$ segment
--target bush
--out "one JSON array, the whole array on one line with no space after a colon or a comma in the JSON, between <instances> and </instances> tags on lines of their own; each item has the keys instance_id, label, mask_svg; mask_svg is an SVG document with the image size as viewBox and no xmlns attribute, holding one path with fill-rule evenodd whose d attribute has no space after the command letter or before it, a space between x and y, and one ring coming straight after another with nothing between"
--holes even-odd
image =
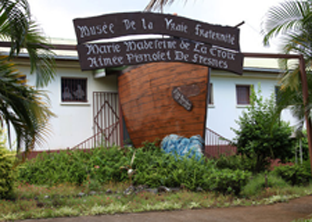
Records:
<instances>
[{"instance_id":1,"label":"bush","mask_svg":"<svg viewBox=\"0 0 312 222\"><path fill-rule=\"evenodd\" d=\"M0 142L0 199L4 199L13 198L15 178L16 180L15 174L16 174L14 169L15 155L14 153L7 150L4 146L4 142Z\"/></svg>"},{"instance_id":2,"label":"bush","mask_svg":"<svg viewBox=\"0 0 312 222\"><path fill-rule=\"evenodd\" d=\"M288 123L280 120L276 110L274 97L272 95L270 100L263 101L261 96L257 97L254 91L252 91L251 98L251 105L248 109L248 112L244 112L237 122L239 126L239 130L233 129L237 136L234 141L234 144L237 148L237 152L251 159L255 158L256 162L253 172L257 173L262 172L268 168L270 159L274 159L279 158L283 162L292 157L294 144L290 137L292 130ZM259 89L258 94L262 93Z\"/></svg>"},{"instance_id":3,"label":"bush","mask_svg":"<svg viewBox=\"0 0 312 222\"><path fill-rule=\"evenodd\" d=\"M221 169L223 170L214 170L210 172L206 173L205 184L204 182L203 187L207 189L212 191L216 191L225 194L233 194L238 195L243 187L245 186L249 179L251 175L251 173L247 171L226 169Z\"/></svg>"},{"instance_id":4,"label":"bush","mask_svg":"<svg viewBox=\"0 0 312 222\"><path fill-rule=\"evenodd\" d=\"M221 156L217 159L216 160L216 167L220 169L227 169L238 170L236 169L244 170L252 172L254 169L256 164L256 160L251 158L248 158L244 155L233 155L229 156L223 155L219 155Z\"/></svg>"},{"instance_id":5,"label":"bush","mask_svg":"<svg viewBox=\"0 0 312 222\"><path fill-rule=\"evenodd\" d=\"M279 166L275 167L273 171L271 172L279 176L285 180L285 181L289 182L292 186L297 185L303 185L307 184L310 181L311 177L311 172L301 165L295 165L289 166L291 165L287 165L283 166Z\"/></svg>"},{"instance_id":6,"label":"bush","mask_svg":"<svg viewBox=\"0 0 312 222\"><path fill-rule=\"evenodd\" d=\"M269 173L271 174L265 175L264 173L256 175L256 176L252 179L242 188L241 195L246 196L253 196L258 194L262 192L266 187L271 188L283 188L289 186L289 184L284 180L280 177L276 175Z\"/></svg>"},{"instance_id":7,"label":"bush","mask_svg":"<svg viewBox=\"0 0 312 222\"><path fill-rule=\"evenodd\" d=\"M95 179L102 183L110 181L124 181L128 178L126 172L120 170L121 166L125 165L130 155L118 149L118 147L113 147L111 148L97 148L85 151L79 150L62 151L59 153L42 153L36 158L25 162L19 169L19 180L32 184L43 185L52 185L60 183L65 183L67 182L80 185L85 181L91 179Z\"/></svg>"},{"instance_id":8,"label":"bush","mask_svg":"<svg viewBox=\"0 0 312 222\"><path fill-rule=\"evenodd\" d=\"M178 187L182 186L189 190L195 191L198 187L209 190L225 193L239 193L242 186L246 183L250 173L239 169L235 170L225 169L224 170L216 169L214 160L208 160L203 157L199 160L185 157L178 158L174 155L168 154L163 151L152 143L148 143L142 148L134 149L130 147L123 149L117 147L92 149L87 152L79 151L64 151L60 153L46 154L42 154L35 159L27 162L20 169L19 179L32 184L51 185L57 183L63 183L67 182L79 184L88 184L94 189L102 183L130 181L135 185L147 185L152 188L156 188L160 186L174 187ZM128 175L130 168L132 173Z\"/></svg>"}]
</instances>

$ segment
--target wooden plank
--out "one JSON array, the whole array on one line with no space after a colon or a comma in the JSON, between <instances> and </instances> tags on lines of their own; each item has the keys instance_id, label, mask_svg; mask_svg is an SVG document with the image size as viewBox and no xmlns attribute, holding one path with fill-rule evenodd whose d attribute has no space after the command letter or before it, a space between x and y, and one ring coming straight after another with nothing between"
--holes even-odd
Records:
<instances>
[{"instance_id":1,"label":"wooden plank","mask_svg":"<svg viewBox=\"0 0 312 222\"><path fill-rule=\"evenodd\" d=\"M90 43L79 45L77 47L80 65L82 70L93 70L105 68L149 63L154 62L179 62L203 65L218 69L221 69L233 72L238 74L242 74L243 54L239 52L236 52L206 44L182 39L162 38L164 39L150 39L130 40L122 42L94 43ZM158 45L159 42L163 42L160 48Z\"/></svg>"},{"instance_id":2,"label":"wooden plank","mask_svg":"<svg viewBox=\"0 0 312 222\"><path fill-rule=\"evenodd\" d=\"M195 135L203 135L205 123L207 91L208 89L208 70L206 67L181 63L151 63L131 70L127 73L125 73L118 78L119 92L119 96L125 120L130 137L135 147L139 147L146 140L152 142L157 138L161 139L165 136L173 133L189 137ZM191 85L193 84L197 85L199 89L199 93L188 98L193 103L193 107L190 112L186 110L181 106L175 102L170 93L174 87L181 86L181 84ZM196 73L196 78L190 77L190 72ZM150 84L155 79L157 84Z\"/></svg>"},{"instance_id":3,"label":"wooden plank","mask_svg":"<svg viewBox=\"0 0 312 222\"><path fill-rule=\"evenodd\" d=\"M239 44L239 29L235 27L216 25L211 24L189 19L184 17L169 14L145 12L129 12L125 13L121 13L107 14L99 16L83 18L77 18L73 20L76 36L79 44L96 40L103 39L112 38L121 36L143 34L161 34L189 39L215 45L233 50L240 51Z\"/></svg>"}]
</instances>

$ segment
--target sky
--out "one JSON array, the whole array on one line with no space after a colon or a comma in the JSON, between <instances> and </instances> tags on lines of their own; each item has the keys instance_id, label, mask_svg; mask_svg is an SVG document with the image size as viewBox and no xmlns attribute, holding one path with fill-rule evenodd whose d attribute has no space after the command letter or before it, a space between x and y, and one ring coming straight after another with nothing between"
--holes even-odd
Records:
<instances>
[{"instance_id":1,"label":"sky","mask_svg":"<svg viewBox=\"0 0 312 222\"><path fill-rule=\"evenodd\" d=\"M264 20L266 13L270 7L278 5L282 0L263 0L259 1L249 0L187 0L177 0L171 5L167 6L163 9L163 13L169 14L176 13L180 16L212 24L227 26L235 26L244 21L245 22L240 28L240 47L242 52L265 52L274 53L278 52L276 40L271 43L270 47L264 47L262 42L263 38L261 34L261 25ZM73 23L73 19L78 18L92 17L105 14L123 12L134 12L143 11L149 0L28 0L33 18L39 25L46 36L51 38L76 39Z\"/></svg>"}]
</instances>

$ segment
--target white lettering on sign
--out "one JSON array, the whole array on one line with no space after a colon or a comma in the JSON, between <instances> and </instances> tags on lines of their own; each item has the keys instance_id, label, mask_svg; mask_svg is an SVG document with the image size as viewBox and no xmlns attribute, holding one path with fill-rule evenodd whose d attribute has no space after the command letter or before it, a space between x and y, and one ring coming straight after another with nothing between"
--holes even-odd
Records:
<instances>
[{"instance_id":1,"label":"white lettering on sign","mask_svg":"<svg viewBox=\"0 0 312 222\"><path fill-rule=\"evenodd\" d=\"M183 94L181 92L178 88L174 88L172 92L172 96L175 101L180 105L186 109L187 111L191 111L192 107L193 106L191 101Z\"/></svg>"},{"instance_id":2,"label":"white lettering on sign","mask_svg":"<svg viewBox=\"0 0 312 222\"><path fill-rule=\"evenodd\" d=\"M206 46L202 43L195 43L194 52L206 54L208 53L208 49L207 46Z\"/></svg>"},{"instance_id":3,"label":"white lettering on sign","mask_svg":"<svg viewBox=\"0 0 312 222\"><path fill-rule=\"evenodd\" d=\"M148 40L145 40L141 41L127 41L122 43L125 45L126 45L126 50L127 52L139 50L139 51L143 50L147 50L160 49L158 50L165 49L176 49L176 43L175 41L155 40L154 41Z\"/></svg>"},{"instance_id":4,"label":"white lettering on sign","mask_svg":"<svg viewBox=\"0 0 312 222\"><path fill-rule=\"evenodd\" d=\"M221 49L215 48L211 48L210 50L210 54L216 57L223 58L221 59L235 60L235 53L228 51L223 50Z\"/></svg>"},{"instance_id":5,"label":"white lettering on sign","mask_svg":"<svg viewBox=\"0 0 312 222\"><path fill-rule=\"evenodd\" d=\"M173 22L173 19L163 18L165 19L166 29L171 31L175 31L179 32L188 33L187 28L188 30L188 26L183 23L183 22L179 24L175 24L177 23Z\"/></svg>"},{"instance_id":6,"label":"white lettering on sign","mask_svg":"<svg viewBox=\"0 0 312 222\"><path fill-rule=\"evenodd\" d=\"M102 26L101 24L93 26L86 26L88 25L81 26L77 26L80 32L80 38L82 38L86 37L99 35L104 34L114 33L114 25L113 23L109 23L108 26L104 21L104 23Z\"/></svg>"},{"instance_id":7,"label":"white lettering on sign","mask_svg":"<svg viewBox=\"0 0 312 222\"><path fill-rule=\"evenodd\" d=\"M143 29L146 29L144 30L148 29L152 30L154 26L153 23L154 22L147 22L144 17L143 19L142 17L141 22L142 20L142 25Z\"/></svg>"},{"instance_id":8,"label":"white lettering on sign","mask_svg":"<svg viewBox=\"0 0 312 222\"><path fill-rule=\"evenodd\" d=\"M146 39L142 40L134 40L122 42L118 42L95 44L87 44L83 45L84 50L83 54L79 54L80 59L84 62L86 69L112 67L144 63L166 61L192 63L199 64L219 69L232 70L239 73L241 72L237 64L242 64L242 57L240 54L220 48L202 43L184 40L172 39ZM82 50L78 48L78 53Z\"/></svg>"},{"instance_id":9,"label":"white lettering on sign","mask_svg":"<svg viewBox=\"0 0 312 222\"><path fill-rule=\"evenodd\" d=\"M123 22L124 26L126 30L133 29L131 30L136 30L136 25L135 21L132 21L128 19L124 19Z\"/></svg>"},{"instance_id":10,"label":"white lettering on sign","mask_svg":"<svg viewBox=\"0 0 312 222\"><path fill-rule=\"evenodd\" d=\"M193 63L197 63L202 64L204 65L213 67L223 69L227 69L228 67L227 61L219 60L214 58L203 56L198 54L194 54L192 61Z\"/></svg>"},{"instance_id":11,"label":"white lettering on sign","mask_svg":"<svg viewBox=\"0 0 312 222\"><path fill-rule=\"evenodd\" d=\"M127 53L126 56L128 62L131 63L142 63L151 62L166 61L169 59L170 61L170 54L169 50L166 54L166 52L162 52L158 51L154 53L145 53L141 54L137 53Z\"/></svg>"},{"instance_id":12,"label":"white lettering on sign","mask_svg":"<svg viewBox=\"0 0 312 222\"><path fill-rule=\"evenodd\" d=\"M200 27L203 27L199 24L198 23L195 27L195 35L200 36L198 37L203 37L207 39L211 39L217 41L219 41L231 44L231 45L235 45L235 36L228 33L225 34L212 31L213 30L206 30Z\"/></svg>"},{"instance_id":13,"label":"white lettering on sign","mask_svg":"<svg viewBox=\"0 0 312 222\"><path fill-rule=\"evenodd\" d=\"M177 61L188 62L189 55L181 51L175 51L175 60Z\"/></svg>"},{"instance_id":14,"label":"white lettering on sign","mask_svg":"<svg viewBox=\"0 0 312 222\"><path fill-rule=\"evenodd\" d=\"M94 54L99 54L116 53L120 53L121 51L120 46L119 44L111 43L113 44L105 45L87 44L86 45L87 49L88 47L87 55Z\"/></svg>"},{"instance_id":15,"label":"white lettering on sign","mask_svg":"<svg viewBox=\"0 0 312 222\"><path fill-rule=\"evenodd\" d=\"M124 64L123 59L123 57L121 56L105 57L101 57L102 56L98 57L88 57L87 59L90 63L90 67L97 67L114 66L120 66Z\"/></svg>"}]
</instances>

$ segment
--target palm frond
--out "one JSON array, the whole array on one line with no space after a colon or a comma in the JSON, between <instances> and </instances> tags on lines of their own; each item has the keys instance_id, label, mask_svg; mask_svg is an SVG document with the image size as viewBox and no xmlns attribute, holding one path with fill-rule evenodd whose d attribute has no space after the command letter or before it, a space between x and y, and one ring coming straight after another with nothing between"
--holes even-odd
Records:
<instances>
[{"instance_id":1,"label":"palm frond","mask_svg":"<svg viewBox=\"0 0 312 222\"><path fill-rule=\"evenodd\" d=\"M17 150L19 150L23 147L26 151L34 148L35 144L41 144L45 141L47 130L46 126L50 117L55 116L49 109L49 101L47 95L42 91L27 85L23 85L19 78L21 74L16 70L14 64L7 61L6 57L0 56L0 108L1 124L7 126L9 138L11 142L11 127L13 127L16 135L16 142Z\"/></svg>"},{"instance_id":2,"label":"palm frond","mask_svg":"<svg viewBox=\"0 0 312 222\"><path fill-rule=\"evenodd\" d=\"M171 5L171 4L176 1L174 0L150 0L150 1L147 6L146 5L145 11L160 10L162 10L163 7L167 5ZM184 3L188 2L186 1L188 0L184 0Z\"/></svg>"},{"instance_id":3,"label":"palm frond","mask_svg":"<svg viewBox=\"0 0 312 222\"><path fill-rule=\"evenodd\" d=\"M308 18L312 16L311 14L310 3L305 1L287 1L271 8L267 13L265 17L266 18L262 26L262 32L264 35L264 39L263 41L265 45L268 45L270 39L279 35L286 35L292 30L296 31L300 31L302 27L304 22Z\"/></svg>"},{"instance_id":4,"label":"palm frond","mask_svg":"<svg viewBox=\"0 0 312 222\"><path fill-rule=\"evenodd\" d=\"M36 73L37 77L36 85L40 87L47 85L50 81L54 79L55 72L54 53L51 51L52 47L43 36L36 23L31 19L29 6L26 0L5 0L0 2L0 38L11 41L11 46L9 59L15 57L20 53L22 48L26 49L30 58L31 68L31 74Z\"/></svg>"}]
</instances>

